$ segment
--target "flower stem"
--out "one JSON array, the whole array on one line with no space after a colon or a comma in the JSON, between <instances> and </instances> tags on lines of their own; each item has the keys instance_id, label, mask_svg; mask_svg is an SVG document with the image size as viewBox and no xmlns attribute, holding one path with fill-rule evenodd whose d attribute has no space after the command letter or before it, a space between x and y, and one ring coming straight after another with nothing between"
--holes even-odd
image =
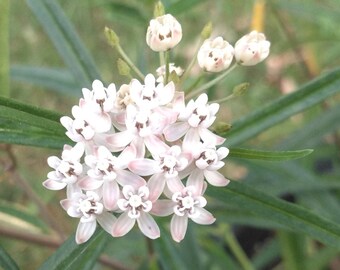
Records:
<instances>
[{"instance_id":1,"label":"flower stem","mask_svg":"<svg viewBox=\"0 0 340 270\"><path fill-rule=\"evenodd\" d=\"M227 244L231 251L239 262L243 269L246 270L255 270L255 269L246 255L241 247L237 241L237 240L231 230L230 225L226 224L224 224L224 228L225 240Z\"/></svg>"},{"instance_id":2,"label":"flower stem","mask_svg":"<svg viewBox=\"0 0 340 270\"><path fill-rule=\"evenodd\" d=\"M189 99L201 93L207 89L211 87L216 84L222 80L238 66L238 65L236 62L232 67L226 70L225 72L218 76L214 79L207 83L203 85L194 91L189 93L187 96L187 99Z\"/></svg>"},{"instance_id":3,"label":"flower stem","mask_svg":"<svg viewBox=\"0 0 340 270\"><path fill-rule=\"evenodd\" d=\"M234 94L232 94L228 96L223 98L214 100L209 103L217 103L221 104L222 103L230 100L234 98L235 97Z\"/></svg>"},{"instance_id":4,"label":"flower stem","mask_svg":"<svg viewBox=\"0 0 340 270\"><path fill-rule=\"evenodd\" d=\"M170 58L170 54L169 50L165 52L165 80L164 84L165 86L168 82L169 78L169 75L170 71L169 73Z\"/></svg>"},{"instance_id":5,"label":"flower stem","mask_svg":"<svg viewBox=\"0 0 340 270\"><path fill-rule=\"evenodd\" d=\"M145 76L143 74L134 64L131 60L126 54L122 48L119 43L115 45L119 54L120 54L123 59L131 68L140 78L140 79L144 80Z\"/></svg>"}]
</instances>

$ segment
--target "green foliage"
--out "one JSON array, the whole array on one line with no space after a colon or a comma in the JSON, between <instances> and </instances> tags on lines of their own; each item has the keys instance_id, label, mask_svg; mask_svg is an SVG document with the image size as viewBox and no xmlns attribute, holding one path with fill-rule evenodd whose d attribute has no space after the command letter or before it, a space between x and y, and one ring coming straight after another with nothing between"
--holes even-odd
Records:
<instances>
[{"instance_id":1,"label":"green foliage","mask_svg":"<svg viewBox=\"0 0 340 270\"><path fill-rule=\"evenodd\" d=\"M16 264L15 262L5 250L1 245L0 247L0 265L3 269L8 270L19 270L19 268Z\"/></svg>"}]
</instances>

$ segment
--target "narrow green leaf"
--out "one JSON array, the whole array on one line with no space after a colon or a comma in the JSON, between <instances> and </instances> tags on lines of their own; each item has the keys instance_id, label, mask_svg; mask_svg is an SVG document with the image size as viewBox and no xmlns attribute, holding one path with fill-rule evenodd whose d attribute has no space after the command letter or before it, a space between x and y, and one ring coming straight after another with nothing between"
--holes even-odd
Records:
<instances>
[{"instance_id":1,"label":"narrow green leaf","mask_svg":"<svg viewBox=\"0 0 340 270\"><path fill-rule=\"evenodd\" d=\"M38 270L70 270L77 269L88 270L92 270L97 260L105 246L109 238L106 234L106 232L100 229L95 232L95 233L86 243L79 245L75 244L74 235L71 235L67 241L63 245L59 247L57 251L48 258Z\"/></svg>"},{"instance_id":2,"label":"narrow green leaf","mask_svg":"<svg viewBox=\"0 0 340 270\"><path fill-rule=\"evenodd\" d=\"M266 269L266 266L270 265L270 263L274 262L276 259L280 257L280 253L279 246L277 239L278 238L273 238L265 243L261 248L258 248L256 253L252 258L252 262L255 268L258 269Z\"/></svg>"},{"instance_id":3,"label":"narrow green leaf","mask_svg":"<svg viewBox=\"0 0 340 270\"><path fill-rule=\"evenodd\" d=\"M304 264L304 260L305 238L303 235L290 232L282 231L278 231L277 233L280 246L281 246L281 252L283 261L284 269L295 270L306 269Z\"/></svg>"},{"instance_id":4,"label":"narrow green leaf","mask_svg":"<svg viewBox=\"0 0 340 270\"><path fill-rule=\"evenodd\" d=\"M266 220L277 222L296 232L301 232L328 245L338 248L340 248L340 226L328 220L322 218L312 213L308 210L299 206L268 195L264 193L251 188L244 184L233 181L225 188L208 187L207 194L227 204L237 206L242 206L242 208L250 211Z\"/></svg>"},{"instance_id":5,"label":"narrow green leaf","mask_svg":"<svg viewBox=\"0 0 340 270\"><path fill-rule=\"evenodd\" d=\"M0 5L1 14L0 19L0 96L9 96L10 89L9 88L9 10L10 0L1 0Z\"/></svg>"},{"instance_id":6,"label":"narrow green leaf","mask_svg":"<svg viewBox=\"0 0 340 270\"><path fill-rule=\"evenodd\" d=\"M0 265L3 269L8 270L19 270L19 268L15 262L5 250L0 244Z\"/></svg>"},{"instance_id":7,"label":"narrow green leaf","mask_svg":"<svg viewBox=\"0 0 340 270\"><path fill-rule=\"evenodd\" d=\"M143 27L147 26L148 22L149 22L150 18L144 14L141 10L136 7L128 5L124 2L125 3L104 2L104 7L110 14L110 19L117 21L120 23L124 23L129 26L143 26Z\"/></svg>"},{"instance_id":8,"label":"narrow green leaf","mask_svg":"<svg viewBox=\"0 0 340 270\"><path fill-rule=\"evenodd\" d=\"M10 204L4 201L0 201L0 213L5 214L7 215L5 216L13 217L13 222L24 227L31 227L35 229L44 229L47 227L46 226L41 220L36 218L36 215L33 215L27 212L26 210L19 206L12 203ZM19 222L16 222L20 220L20 225Z\"/></svg>"},{"instance_id":9,"label":"narrow green leaf","mask_svg":"<svg viewBox=\"0 0 340 270\"><path fill-rule=\"evenodd\" d=\"M68 18L66 16L57 2L53 0L26 0L29 6L41 24L45 31L49 36L57 50L80 87L89 87L94 79L100 79L100 76L92 58L83 44Z\"/></svg>"},{"instance_id":10,"label":"narrow green leaf","mask_svg":"<svg viewBox=\"0 0 340 270\"><path fill-rule=\"evenodd\" d=\"M320 142L321 138L325 135L334 131L340 128L340 121L338 121L340 113L340 106L335 106L325 111L324 111L297 130L293 132L293 134L287 139L280 143L279 149L289 149L299 147L313 147L316 143Z\"/></svg>"},{"instance_id":11,"label":"narrow green leaf","mask_svg":"<svg viewBox=\"0 0 340 270\"><path fill-rule=\"evenodd\" d=\"M10 108L2 106L0 106L0 122L7 121L7 128L11 128L10 123L13 123L12 127L25 126L22 124L27 124L31 127L36 127L41 129L43 133L49 133L55 135L62 135L65 133L65 129L61 124L51 120L37 116L24 112Z\"/></svg>"},{"instance_id":12,"label":"narrow green leaf","mask_svg":"<svg viewBox=\"0 0 340 270\"><path fill-rule=\"evenodd\" d=\"M282 161L296 159L304 157L312 153L313 151L312 149L308 149L291 151L263 151L251 149L231 148L228 157L247 159L254 159L272 161Z\"/></svg>"},{"instance_id":13,"label":"narrow green leaf","mask_svg":"<svg viewBox=\"0 0 340 270\"><path fill-rule=\"evenodd\" d=\"M63 148L64 144L68 144L72 145L73 143L65 136L54 136L50 134L42 133L35 131L31 131L28 129L19 129L17 130L0 128L0 142L10 144L15 144L31 146L47 148L55 149L59 149L59 150Z\"/></svg>"},{"instance_id":14,"label":"narrow green leaf","mask_svg":"<svg viewBox=\"0 0 340 270\"><path fill-rule=\"evenodd\" d=\"M62 116L61 114L48 110L34 106L30 105L17 101L16 100L2 97L0 97L0 105L4 106L5 107L16 109L18 111L29 113L29 114L37 116L51 120L59 123L59 121Z\"/></svg>"},{"instance_id":15,"label":"narrow green leaf","mask_svg":"<svg viewBox=\"0 0 340 270\"><path fill-rule=\"evenodd\" d=\"M312 255L307 261L306 259L306 268L304 269L313 270L328 269L330 262L334 259L338 258L339 254L339 250L329 247L324 247L322 248L317 250L317 252Z\"/></svg>"},{"instance_id":16,"label":"narrow green leaf","mask_svg":"<svg viewBox=\"0 0 340 270\"><path fill-rule=\"evenodd\" d=\"M283 97L239 120L232 124L233 127L229 132L220 134L227 137L225 145L228 146L238 145L271 127L276 124L322 101L328 97L340 91L340 69L336 69L315 79L301 87L298 91Z\"/></svg>"},{"instance_id":17,"label":"narrow green leaf","mask_svg":"<svg viewBox=\"0 0 340 270\"><path fill-rule=\"evenodd\" d=\"M64 69L48 68L47 67L43 68L39 67L29 66L13 65L10 71L11 79L15 81L22 82L42 87L46 87L48 89L56 91L56 92L79 97L81 94L81 89L74 79L70 71Z\"/></svg>"}]
</instances>

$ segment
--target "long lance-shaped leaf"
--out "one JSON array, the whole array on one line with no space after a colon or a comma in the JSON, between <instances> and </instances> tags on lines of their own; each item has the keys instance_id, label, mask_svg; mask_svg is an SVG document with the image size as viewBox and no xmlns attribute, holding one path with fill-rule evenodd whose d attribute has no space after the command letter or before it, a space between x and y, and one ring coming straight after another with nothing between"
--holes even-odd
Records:
<instances>
[{"instance_id":1,"label":"long lance-shaped leaf","mask_svg":"<svg viewBox=\"0 0 340 270\"><path fill-rule=\"evenodd\" d=\"M49 36L60 55L78 83L80 87L89 87L94 79L100 79L99 73L95 65L93 60L77 34L68 18L66 16L57 2L53 0L27 0L28 4L46 32Z\"/></svg>"},{"instance_id":2,"label":"long lance-shaped leaf","mask_svg":"<svg viewBox=\"0 0 340 270\"><path fill-rule=\"evenodd\" d=\"M47 90L52 90L56 92L79 97L81 93L79 86L74 79L72 74L68 70L64 69L50 68L44 67L44 68L32 66L13 65L10 70L11 79L15 81L22 82L34 85L41 87L46 87Z\"/></svg>"},{"instance_id":3,"label":"long lance-shaped leaf","mask_svg":"<svg viewBox=\"0 0 340 270\"><path fill-rule=\"evenodd\" d=\"M337 69L317 78L301 87L298 91L283 97L237 121L233 124L233 128L228 132L219 135L228 137L224 145L229 146L237 145L249 139L291 116L308 108L322 101L328 97L340 91L340 69Z\"/></svg>"},{"instance_id":4,"label":"long lance-shaped leaf","mask_svg":"<svg viewBox=\"0 0 340 270\"><path fill-rule=\"evenodd\" d=\"M19 268L15 262L5 250L0 246L0 268L2 268L8 270L19 270Z\"/></svg>"},{"instance_id":5,"label":"long lance-shaped leaf","mask_svg":"<svg viewBox=\"0 0 340 270\"><path fill-rule=\"evenodd\" d=\"M238 206L250 211L262 218L271 221L282 224L293 231L304 233L325 244L338 248L340 248L340 226L328 220L322 218L299 206L268 195L264 193L251 188L241 183L233 181L227 187L223 188L210 187L207 190L207 194L226 204L231 205Z\"/></svg>"},{"instance_id":6,"label":"long lance-shaped leaf","mask_svg":"<svg viewBox=\"0 0 340 270\"><path fill-rule=\"evenodd\" d=\"M41 108L23 103L12 99L1 97L0 98L0 105L4 106L5 107L12 108L18 111L25 112L35 116L37 116L53 121L60 123L59 122L62 115L56 112L55 112Z\"/></svg>"},{"instance_id":7,"label":"long lance-shaped leaf","mask_svg":"<svg viewBox=\"0 0 340 270\"><path fill-rule=\"evenodd\" d=\"M39 131L30 131L29 129L19 130L10 129L8 130L0 128L0 142L10 144L15 144L31 146L47 148L54 149L62 149L64 144L68 144L72 145L73 143L65 136L54 136L50 134L42 133L37 132Z\"/></svg>"},{"instance_id":8,"label":"long lance-shaped leaf","mask_svg":"<svg viewBox=\"0 0 340 270\"><path fill-rule=\"evenodd\" d=\"M259 160L278 161L282 161L296 159L304 157L312 153L313 151L312 149L308 149L292 151L262 151L258 150L250 149L232 148L234 149L230 149L230 153L228 157L240 158L245 159L255 159Z\"/></svg>"},{"instance_id":9,"label":"long lance-shaped leaf","mask_svg":"<svg viewBox=\"0 0 340 270\"><path fill-rule=\"evenodd\" d=\"M65 270L80 269L84 270L87 269L89 270L94 269L94 266L99 256L104 248L107 241L109 239L106 234L103 230L98 230L86 243L79 245L75 244L74 235L71 235L69 239L61 246L59 247L57 251L50 256L38 270Z\"/></svg>"}]
</instances>

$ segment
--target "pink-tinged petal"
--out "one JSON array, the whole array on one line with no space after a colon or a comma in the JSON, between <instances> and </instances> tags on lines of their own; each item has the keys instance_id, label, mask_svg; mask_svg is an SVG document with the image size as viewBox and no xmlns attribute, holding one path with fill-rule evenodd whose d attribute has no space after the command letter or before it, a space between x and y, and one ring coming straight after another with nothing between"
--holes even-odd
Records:
<instances>
[{"instance_id":1,"label":"pink-tinged petal","mask_svg":"<svg viewBox=\"0 0 340 270\"><path fill-rule=\"evenodd\" d=\"M172 102L173 106L172 107L174 111L178 113L184 110L185 106L184 92L175 92L174 97Z\"/></svg>"},{"instance_id":2,"label":"pink-tinged petal","mask_svg":"<svg viewBox=\"0 0 340 270\"><path fill-rule=\"evenodd\" d=\"M185 135L183 141L183 150L186 152L191 152L195 151L192 149L198 149L200 145L200 137L197 129L195 128L190 128Z\"/></svg>"},{"instance_id":3,"label":"pink-tinged petal","mask_svg":"<svg viewBox=\"0 0 340 270\"><path fill-rule=\"evenodd\" d=\"M225 158L227 155L228 157L229 151L230 150L226 147L221 147L216 151L217 153L220 160L221 158L221 160Z\"/></svg>"},{"instance_id":4,"label":"pink-tinged petal","mask_svg":"<svg viewBox=\"0 0 340 270\"><path fill-rule=\"evenodd\" d=\"M218 103L214 103L209 105L209 110L211 115L215 115L218 111L220 106Z\"/></svg>"},{"instance_id":5,"label":"pink-tinged petal","mask_svg":"<svg viewBox=\"0 0 340 270\"><path fill-rule=\"evenodd\" d=\"M136 158L144 158L145 154L145 150L144 139L139 137L136 137L132 140L131 145L131 146L135 147L136 151Z\"/></svg>"},{"instance_id":6,"label":"pink-tinged petal","mask_svg":"<svg viewBox=\"0 0 340 270\"><path fill-rule=\"evenodd\" d=\"M104 181L103 186L103 203L106 209L110 210L114 210L115 209L117 205L117 201L119 198L119 191L120 193L119 187L116 181Z\"/></svg>"},{"instance_id":7,"label":"pink-tinged petal","mask_svg":"<svg viewBox=\"0 0 340 270\"><path fill-rule=\"evenodd\" d=\"M165 86L161 89L161 93L159 93L159 104L161 105L165 105L169 103L173 99L175 91L175 86L173 82L171 81Z\"/></svg>"},{"instance_id":8,"label":"pink-tinged petal","mask_svg":"<svg viewBox=\"0 0 340 270\"><path fill-rule=\"evenodd\" d=\"M171 124L171 125L164 128L163 132L166 140L170 142L176 141L177 140L184 136L187 131L188 131L189 127L188 123L186 122L176 122L178 123Z\"/></svg>"},{"instance_id":9,"label":"pink-tinged petal","mask_svg":"<svg viewBox=\"0 0 340 270\"><path fill-rule=\"evenodd\" d=\"M49 158L48 156L47 162L50 167L54 169L56 169L59 165L61 162L61 161L58 157L54 156L50 156Z\"/></svg>"},{"instance_id":10,"label":"pink-tinged petal","mask_svg":"<svg viewBox=\"0 0 340 270\"><path fill-rule=\"evenodd\" d=\"M162 200L157 200L154 204L153 202L152 210L149 212L157 216L162 216L162 217L170 215L174 212L173 209L176 204L176 203L171 200L164 199Z\"/></svg>"},{"instance_id":11,"label":"pink-tinged petal","mask_svg":"<svg viewBox=\"0 0 340 270\"><path fill-rule=\"evenodd\" d=\"M135 219L131 219L128 215L128 212L125 212L119 216L116 221L113 225L112 230L112 236L116 237L120 237L125 235L126 234L132 229L134 225L136 220Z\"/></svg>"},{"instance_id":12,"label":"pink-tinged petal","mask_svg":"<svg viewBox=\"0 0 340 270\"><path fill-rule=\"evenodd\" d=\"M219 187L225 186L231 181L227 179L222 175L222 174L216 171L214 171L204 170L204 175L206 179L211 185L216 186L221 186Z\"/></svg>"},{"instance_id":13,"label":"pink-tinged petal","mask_svg":"<svg viewBox=\"0 0 340 270\"><path fill-rule=\"evenodd\" d=\"M202 194L204 181L204 176L202 170L198 169L194 169L190 175L189 175L186 186L193 186L195 190L195 195L197 196Z\"/></svg>"},{"instance_id":14,"label":"pink-tinged petal","mask_svg":"<svg viewBox=\"0 0 340 270\"><path fill-rule=\"evenodd\" d=\"M65 200L61 200L60 203L63 209L66 211L71 207L73 206L74 202L73 200L69 199L63 199Z\"/></svg>"},{"instance_id":15,"label":"pink-tinged petal","mask_svg":"<svg viewBox=\"0 0 340 270\"><path fill-rule=\"evenodd\" d=\"M79 187L85 190L93 190L97 189L102 186L104 181L102 180L97 180L90 177L85 177L78 181L78 183Z\"/></svg>"},{"instance_id":16,"label":"pink-tinged petal","mask_svg":"<svg viewBox=\"0 0 340 270\"><path fill-rule=\"evenodd\" d=\"M82 192L82 191L80 187L79 187L77 183L75 184L71 184L67 185L66 189L67 197L68 198L72 198L73 194L79 193L80 195Z\"/></svg>"},{"instance_id":17,"label":"pink-tinged petal","mask_svg":"<svg viewBox=\"0 0 340 270\"><path fill-rule=\"evenodd\" d=\"M121 186L130 185L136 188L136 189L146 184L145 180L141 177L137 175L136 174L126 170L118 170L116 171L117 175L117 179L116 180Z\"/></svg>"},{"instance_id":18,"label":"pink-tinged petal","mask_svg":"<svg viewBox=\"0 0 340 270\"><path fill-rule=\"evenodd\" d=\"M86 223L80 222L79 222L76 233L76 242L77 244L81 244L89 240L89 239L93 234L95 232L96 226L96 222L95 220L91 222L84 222Z\"/></svg>"},{"instance_id":19,"label":"pink-tinged petal","mask_svg":"<svg viewBox=\"0 0 340 270\"><path fill-rule=\"evenodd\" d=\"M60 118L60 121L61 123L67 130L71 128L72 126L72 122L73 122L72 118L71 118L67 116L64 116Z\"/></svg>"},{"instance_id":20,"label":"pink-tinged petal","mask_svg":"<svg viewBox=\"0 0 340 270\"><path fill-rule=\"evenodd\" d=\"M151 239L155 239L159 237L160 237L160 232L159 228L157 224L150 214L149 214L142 211L140 212L140 216L137 220L138 225L140 230L141 230L144 235Z\"/></svg>"},{"instance_id":21,"label":"pink-tinged petal","mask_svg":"<svg viewBox=\"0 0 340 270\"><path fill-rule=\"evenodd\" d=\"M117 149L122 149L130 143L134 137L134 136L130 131L126 130L127 131L124 131L112 134L109 136L106 139L110 146L110 148Z\"/></svg>"},{"instance_id":22,"label":"pink-tinged petal","mask_svg":"<svg viewBox=\"0 0 340 270\"><path fill-rule=\"evenodd\" d=\"M87 119L86 119L91 126L95 131L100 133L109 131L111 128L111 118L109 114L107 113L101 113L99 114L92 114L87 117Z\"/></svg>"},{"instance_id":23,"label":"pink-tinged petal","mask_svg":"<svg viewBox=\"0 0 340 270\"><path fill-rule=\"evenodd\" d=\"M207 94L204 93L202 94L197 98L195 102L197 106L197 107L207 104L208 100L208 98Z\"/></svg>"},{"instance_id":24,"label":"pink-tinged petal","mask_svg":"<svg viewBox=\"0 0 340 270\"><path fill-rule=\"evenodd\" d=\"M44 187L50 190L60 190L66 187L67 184L62 182L51 180L53 179L48 179L44 181L43 184Z\"/></svg>"},{"instance_id":25,"label":"pink-tinged petal","mask_svg":"<svg viewBox=\"0 0 340 270\"><path fill-rule=\"evenodd\" d=\"M195 216L191 217L191 218L195 223L203 225L208 225L214 223L216 219L215 219L211 213L203 208L199 207L196 207L195 210Z\"/></svg>"},{"instance_id":26,"label":"pink-tinged petal","mask_svg":"<svg viewBox=\"0 0 340 270\"><path fill-rule=\"evenodd\" d=\"M157 200L162 193L163 192L166 180L163 173L160 173L152 175L148 181L147 185L149 189L150 193L149 196L149 200L151 200L153 202Z\"/></svg>"},{"instance_id":27,"label":"pink-tinged petal","mask_svg":"<svg viewBox=\"0 0 340 270\"><path fill-rule=\"evenodd\" d=\"M115 167L119 169L125 169L128 167L128 163L136 158L136 149L134 146L130 145L125 148L124 149L118 157L115 164Z\"/></svg>"},{"instance_id":28,"label":"pink-tinged petal","mask_svg":"<svg viewBox=\"0 0 340 270\"><path fill-rule=\"evenodd\" d=\"M174 241L179 242L183 240L185 236L187 228L188 222L188 218L186 215L182 216L173 215L170 226L171 234Z\"/></svg>"},{"instance_id":29,"label":"pink-tinged petal","mask_svg":"<svg viewBox=\"0 0 340 270\"><path fill-rule=\"evenodd\" d=\"M110 234L112 233L112 229L115 221L117 220L115 216L108 212L104 212L101 214L96 216L96 218L101 227Z\"/></svg>"},{"instance_id":30,"label":"pink-tinged petal","mask_svg":"<svg viewBox=\"0 0 340 270\"><path fill-rule=\"evenodd\" d=\"M177 192L181 192L183 190L184 186L182 182L178 176L176 177L168 178L166 182L167 186L168 189L173 193Z\"/></svg>"},{"instance_id":31,"label":"pink-tinged petal","mask_svg":"<svg viewBox=\"0 0 340 270\"><path fill-rule=\"evenodd\" d=\"M225 142L225 138L222 137L215 134L206 128L199 128L199 134L201 139L206 143L210 143L214 145L219 145Z\"/></svg>"},{"instance_id":32,"label":"pink-tinged petal","mask_svg":"<svg viewBox=\"0 0 340 270\"><path fill-rule=\"evenodd\" d=\"M206 169L212 171L216 171L222 168L225 164L224 162L220 161L219 161L214 164L209 165Z\"/></svg>"},{"instance_id":33,"label":"pink-tinged petal","mask_svg":"<svg viewBox=\"0 0 340 270\"><path fill-rule=\"evenodd\" d=\"M152 135L145 137L144 140L145 145L150 152L152 156L158 156L161 154L166 152L169 148L169 146L164 143L160 138L154 135Z\"/></svg>"},{"instance_id":34,"label":"pink-tinged petal","mask_svg":"<svg viewBox=\"0 0 340 270\"><path fill-rule=\"evenodd\" d=\"M159 162L156 161L151 159L137 159L130 162L129 161L128 168L134 173L142 176L146 176L161 172L162 171L159 167Z\"/></svg>"},{"instance_id":35,"label":"pink-tinged petal","mask_svg":"<svg viewBox=\"0 0 340 270\"><path fill-rule=\"evenodd\" d=\"M78 206L72 205L71 207L67 209L67 214L72 217L79 218L83 216L83 214L79 211Z\"/></svg>"}]
</instances>

